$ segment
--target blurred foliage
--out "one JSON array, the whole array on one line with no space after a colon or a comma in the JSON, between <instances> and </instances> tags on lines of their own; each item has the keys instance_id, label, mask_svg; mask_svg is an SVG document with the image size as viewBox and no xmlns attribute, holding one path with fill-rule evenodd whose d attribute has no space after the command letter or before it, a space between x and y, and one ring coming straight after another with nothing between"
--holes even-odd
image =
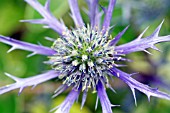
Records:
<instances>
[{"instance_id":1,"label":"blurred foliage","mask_svg":"<svg viewBox=\"0 0 170 113\"><path fill-rule=\"evenodd\" d=\"M144 0L118 0L116 7L113 14L112 25L116 25L113 30L112 35L113 37L125 27L130 24L130 27L118 44L122 44L132 40L140 34L144 28L150 25L150 29L146 32L145 36L149 36L164 18L165 20L160 35L165 35L170 34L170 13L169 0L150 0L152 1ZM24 0L0 0L0 34L8 36L20 40L36 44L39 42L43 45L50 47L52 43L45 40L44 37L47 36L54 38L59 38L58 34L51 30L42 28L42 25L34 25L26 23L20 23L19 20L26 19L41 18L41 16L31 7L24 2ZM0 96L0 113L47 113L51 109L62 102L68 93L66 92L60 96L56 97L55 99L51 99L52 91L58 87L59 83L53 80L49 85L49 82L39 86L33 90L28 89L23 92L20 96L17 96L17 91L13 91L9 93ZM16 50L8 54L6 52L10 47L10 46L0 43L0 49L1 47L0 56L0 86L14 82L8 78L4 75L4 71L10 73L19 77L26 77L35 75L44 71L51 68L48 66L43 64L43 61L48 60L45 56L37 55L29 58L25 58L30 52L20 50ZM133 98L129 88L116 78L115 81L112 85L117 90L117 95L107 89L109 98L113 104L119 104L122 106L113 108L114 113L170 113L170 102L166 100L156 99L155 98L151 99L151 102L147 102L147 98L142 94L138 92L137 95L138 105L139 106L135 107ZM146 74L149 76L159 76L167 82L170 81L170 72L169 68L170 64L170 52L168 52L170 49L169 43L165 43L157 45L163 52L161 53L150 50L155 56L150 56L144 53L140 52L134 53L127 56L135 61L131 63L128 63L128 67L122 69L128 72L138 72ZM62 18L65 23L69 28L74 25L73 21L69 15L70 11L67 0L51 0L51 10L56 17L56 18L60 19ZM95 112L94 108L96 99L96 94L89 93L84 108L80 111L80 101L73 106L70 113L101 113L101 107L99 102L98 108ZM89 23L89 19L87 15L83 10L83 9L88 7L83 0L79 0L79 6L81 7L81 11L83 19L86 23ZM108 0L100 0L100 5L106 7L108 4ZM45 3L45 0L38 0L43 4ZM153 66L153 63L156 63L156 67ZM151 80L148 84L152 84ZM102 19L105 17L103 15ZM102 10L100 7L100 11Z\"/></svg>"}]
</instances>

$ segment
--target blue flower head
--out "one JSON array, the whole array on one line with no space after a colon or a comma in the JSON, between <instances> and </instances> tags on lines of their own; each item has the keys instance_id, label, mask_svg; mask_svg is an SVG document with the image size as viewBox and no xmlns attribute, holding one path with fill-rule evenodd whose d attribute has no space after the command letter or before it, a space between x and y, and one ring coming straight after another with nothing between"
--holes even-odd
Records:
<instances>
[{"instance_id":1,"label":"blue flower head","mask_svg":"<svg viewBox=\"0 0 170 113\"><path fill-rule=\"evenodd\" d=\"M86 0L89 10L88 15L90 20L90 24L86 24L84 23L79 10L77 0L68 0L71 11L71 16L74 21L76 28L68 29L63 22L55 18L49 10L50 0L47 0L45 6L41 5L37 0L25 0L28 4L32 6L35 10L41 14L43 18L34 20L21 20L21 22L27 22L35 24L42 24L58 33L61 37L57 39L49 39L54 42L51 48L43 46L37 45L32 44L20 41L4 36L0 36L0 42L13 46L8 52L10 52L16 49L20 49L29 51L33 52L30 56L37 54L48 56L49 60L44 62L45 63L51 66L51 70L39 75L27 78L19 78L5 72L6 75L16 81L15 83L5 86L0 88L0 95L15 89L19 89L19 95L25 87L32 86L34 87L39 84L52 79L60 79L64 83L55 91L54 98L60 94L68 88L72 89L64 101L57 107L53 109L56 113L69 113L70 108L78 97L80 93L83 93L81 107L83 107L87 96L87 92L90 91L97 94L97 103L99 98L101 104L103 113L113 113L111 108L119 105L112 105L109 100L105 89L108 88L114 91L110 84L109 78L116 77L126 83L130 88L133 94L135 102L136 103L135 89L147 95L148 99L152 96L165 99L170 100L170 95L169 95L158 90L159 89L152 88L139 82L132 77L133 74L129 74L118 69L119 66L124 66L118 62L125 61L129 62L130 60L124 57L128 54L139 51L143 51L149 53L146 49L151 48L158 51L160 50L153 45L162 42L170 41L170 35L164 36L158 36L159 32L163 23L163 21L150 36L143 38L142 39L143 35L148 28L147 28L134 40L128 43L121 45L116 44L128 28L128 26L122 31L113 38L109 33L110 28L110 22L112 18L112 13L117 0L110 0L107 8L103 8L104 14L104 21L100 24L102 13L98 9L99 5L97 0Z\"/></svg>"}]
</instances>

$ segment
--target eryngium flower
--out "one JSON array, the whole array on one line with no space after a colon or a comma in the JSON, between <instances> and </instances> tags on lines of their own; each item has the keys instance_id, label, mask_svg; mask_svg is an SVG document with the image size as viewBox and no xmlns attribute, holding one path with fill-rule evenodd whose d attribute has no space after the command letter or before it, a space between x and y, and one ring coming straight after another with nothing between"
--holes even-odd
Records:
<instances>
[{"instance_id":1,"label":"eryngium flower","mask_svg":"<svg viewBox=\"0 0 170 113\"><path fill-rule=\"evenodd\" d=\"M84 23L79 10L77 0L68 0L70 6L71 12L71 17L73 18L76 28L71 29L67 29L64 23L55 18L49 10L50 0L47 0L45 6L41 5L37 0L24 0L29 4L37 11L42 15L43 19L29 20L21 20L21 22L27 22L37 24L43 24L47 27L52 29L62 36L56 40L52 39L49 39L54 42L51 48L32 44L24 42L19 41L5 36L0 36L0 41L7 44L13 46L8 52L17 49L21 49L33 52L30 56L37 54L45 55L49 57L49 61L44 61L53 68L49 71L42 74L27 78L19 78L7 73L5 74L17 82L0 88L0 94L3 94L12 90L20 88L19 95L25 87L32 86L34 87L39 84L48 80L56 78L62 79L63 83L55 92L54 97L55 97L64 91L69 87L73 88L62 104L52 110L56 110L56 113L68 113L75 100L76 100L81 92L83 93L82 104L82 108L86 100L87 94L88 91L97 92L97 103L99 98L101 103L103 113L112 113L111 107L116 106L111 104L107 96L105 89L109 88L114 91L109 82L109 78L116 77L126 83L131 89L136 103L135 89L146 94L149 100L151 96L170 100L170 96L167 94L162 92L155 88L152 88L137 81L131 76L134 74L129 74L122 71L117 68L123 65L118 62L125 61L131 61L123 56L127 54L139 51L143 51L149 53L146 49L150 48L160 51L154 45L158 43L163 42L170 41L170 35L164 36L158 36L159 32L163 23L163 21L150 36L143 38L142 37L145 32L148 28L147 28L134 40L128 43L122 45L116 46L117 43L122 36L128 28L127 27L121 32L116 36L112 38L109 33L110 27L110 22L112 17L112 13L116 2L116 0L110 0L108 7L104 9L104 13L105 17L102 25L100 23L102 13L98 9L98 0L87 0L89 10L88 14L90 19L90 25Z\"/></svg>"}]
</instances>

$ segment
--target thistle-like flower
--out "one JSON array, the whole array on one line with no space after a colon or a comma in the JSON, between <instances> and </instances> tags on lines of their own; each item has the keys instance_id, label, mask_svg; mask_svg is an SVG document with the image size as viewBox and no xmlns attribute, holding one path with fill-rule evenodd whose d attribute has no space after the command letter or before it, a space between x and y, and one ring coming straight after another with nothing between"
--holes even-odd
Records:
<instances>
[{"instance_id":1,"label":"thistle-like flower","mask_svg":"<svg viewBox=\"0 0 170 113\"><path fill-rule=\"evenodd\" d=\"M110 22L112 18L112 13L117 0L110 0L108 7L103 10L105 15L104 20L102 25L100 25L101 17L102 13L98 9L99 5L97 0L86 0L89 8L88 14L90 19L90 24L86 24L84 23L79 10L77 0L68 0L70 6L71 12L71 17L73 18L76 28L71 29L67 29L63 22L56 19L49 10L50 0L47 0L45 6L41 5L37 0L24 0L29 4L37 11L42 15L43 19L29 20L21 20L21 22L27 22L35 24L43 24L47 27L52 29L58 33L61 37L55 40L53 39L49 39L54 42L51 48L32 44L24 42L19 41L5 36L0 36L0 41L7 44L13 47L7 52L10 52L16 49L21 49L33 52L30 56L37 54L45 55L48 56L49 60L44 62L45 63L51 65L52 69L49 71L42 74L27 78L19 78L5 72L6 75L16 81L15 83L5 86L0 88L0 94L3 94L12 90L20 88L19 95L25 87L31 86L35 87L35 86L48 80L56 78L61 79L64 83L55 91L54 98L60 94L68 88L71 87L72 89L62 104L52 110L56 110L56 113L69 113L69 111L74 102L78 97L81 92L83 93L82 104L82 108L86 100L87 94L89 90L97 94L97 103L99 98L101 103L103 113L112 113L111 107L118 106L111 104L107 96L105 89L109 88L114 91L115 90L111 87L109 78L116 77L126 83L131 89L136 103L135 89L146 94L149 100L151 96L170 100L170 95L169 95L158 90L159 89L152 88L137 81L131 76L134 74L129 74L122 71L117 68L123 65L118 62L125 61L131 61L125 58L125 55L128 54L139 51L143 51L149 53L146 49L151 48L159 51L160 50L153 45L162 42L170 41L170 35L164 36L158 36L159 32L163 23L163 22L157 27L153 34L147 37L143 38L142 37L145 32L148 28L147 28L134 40L128 43L122 45L116 46L117 43L122 36L128 28L127 27L121 32L116 36L112 38L109 33L110 27Z\"/></svg>"}]
</instances>

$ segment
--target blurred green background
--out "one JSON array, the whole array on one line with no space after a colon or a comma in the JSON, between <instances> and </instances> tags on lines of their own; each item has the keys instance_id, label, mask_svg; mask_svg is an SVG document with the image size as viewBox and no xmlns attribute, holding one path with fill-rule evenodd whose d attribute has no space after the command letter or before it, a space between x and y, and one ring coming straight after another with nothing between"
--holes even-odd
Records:
<instances>
[{"instance_id":1,"label":"blurred green background","mask_svg":"<svg viewBox=\"0 0 170 113\"><path fill-rule=\"evenodd\" d=\"M112 36L114 36L129 24L130 26L128 30L118 44L122 44L130 41L134 39L148 26L150 26L149 30L145 34L145 36L149 36L164 18L165 20L160 35L165 35L170 34L170 0L118 0L111 23L112 25L116 25L113 30ZM36 44L40 43L45 46L51 47L52 43L45 40L44 37L47 36L54 38L59 38L58 34L51 30L42 28L42 25L35 25L24 23L20 23L19 20L26 19L40 18L40 15L22 0L0 0L0 34L2 35L9 36L16 39ZM33 90L27 87L19 97L17 93L17 90L4 94L0 96L0 113L47 113L51 109L62 102L67 95L69 91L66 91L59 96L53 99L51 97L54 91L60 84L60 82L53 80L39 85ZM135 61L131 63L127 63L128 67L121 69L128 73L136 72L140 72L139 76L135 76L139 81L154 86L158 86L163 91L170 93L170 51L170 43L165 43L157 45L163 52L161 53L156 51L150 50L154 55L148 55L145 53L139 52L128 55L127 57ZM15 82L5 76L4 73L5 72L24 78L29 76L33 76L51 68L42 62L48 60L46 56L36 55L27 59L26 57L30 52L20 50L16 50L8 54L7 51L10 47L10 46L0 43L0 86L3 86ZM123 83L114 77L115 81L112 84L113 88L117 91L117 95L109 90L107 92L111 102L114 104L119 104L122 106L113 108L114 113L170 113L170 101L151 97L151 102L148 102L147 97L141 93L137 91L137 98L138 106L135 107L132 94L129 88ZM67 0L51 0L51 10L57 18L62 18L68 27L75 25L69 15L70 12ZM80 110L81 100L73 106L70 113L102 113L100 102L97 111L94 110L96 98L96 94L89 93L87 99L85 106L82 110ZM78 0L83 19L86 23L90 23L87 14L83 10L88 8L84 0ZM108 0L100 0L100 5L107 7L108 5ZM45 0L38 0L44 4Z\"/></svg>"}]
</instances>

